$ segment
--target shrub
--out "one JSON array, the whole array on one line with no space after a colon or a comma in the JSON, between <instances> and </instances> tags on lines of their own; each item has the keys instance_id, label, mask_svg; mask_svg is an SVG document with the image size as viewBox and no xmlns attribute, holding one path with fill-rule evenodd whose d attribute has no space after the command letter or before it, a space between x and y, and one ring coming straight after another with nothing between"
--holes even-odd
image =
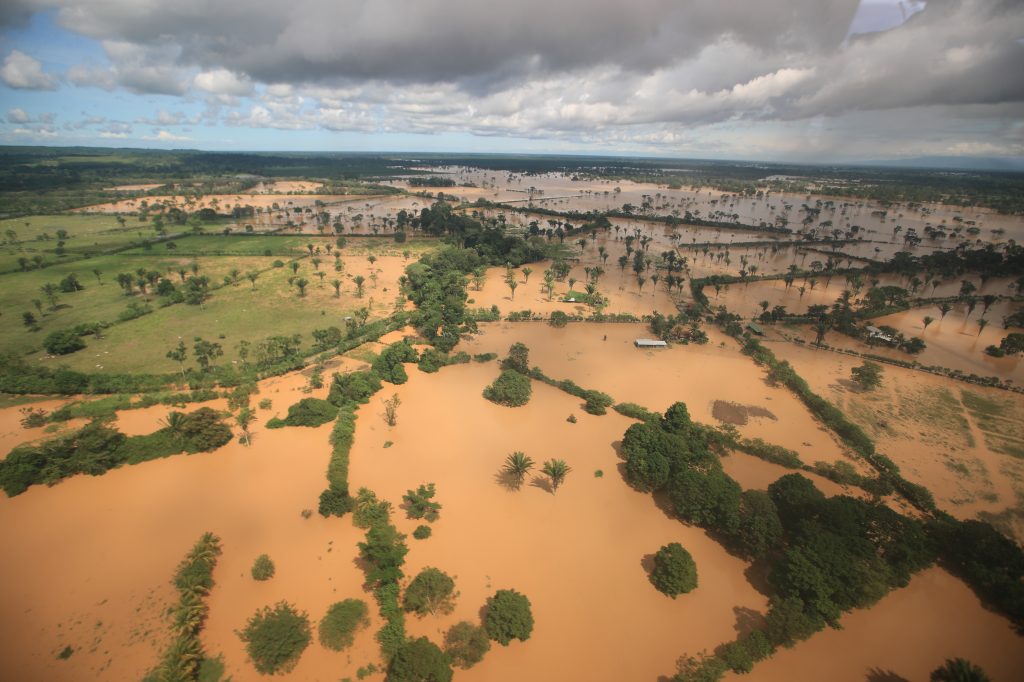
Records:
<instances>
[{"instance_id":1,"label":"shrub","mask_svg":"<svg viewBox=\"0 0 1024 682\"><path fill-rule=\"evenodd\" d=\"M208 452L224 445L231 441L232 435L230 427L222 421L220 414L211 408L203 407L184 415L178 431L178 435L184 444L184 450L191 452Z\"/></svg>"},{"instance_id":2,"label":"shrub","mask_svg":"<svg viewBox=\"0 0 1024 682\"><path fill-rule=\"evenodd\" d=\"M252 578L258 581L266 581L275 575L275 566L273 562L267 554L262 554L256 558L251 569Z\"/></svg>"},{"instance_id":3,"label":"shrub","mask_svg":"<svg viewBox=\"0 0 1024 682\"><path fill-rule=\"evenodd\" d=\"M85 343L79 335L73 330L69 329L54 331L47 335L43 341L43 345L47 352L52 355L65 355L82 349L86 347Z\"/></svg>"},{"instance_id":4,"label":"shrub","mask_svg":"<svg viewBox=\"0 0 1024 682\"><path fill-rule=\"evenodd\" d=\"M484 390L483 394L486 399L498 404L510 407L517 407L527 404L532 394L532 387L529 378L514 370L504 370L494 382Z\"/></svg>"},{"instance_id":5,"label":"shrub","mask_svg":"<svg viewBox=\"0 0 1024 682\"><path fill-rule=\"evenodd\" d=\"M436 495L435 483L422 484L415 490L408 490L402 499L407 505L408 509L407 513L409 518L420 519L426 519L429 523L438 520L441 504L430 500Z\"/></svg>"},{"instance_id":6,"label":"shrub","mask_svg":"<svg viewBox=\"0 0 1024 682\"><path fill-rule=\"evenodd\" d=\"M760 631L756 630L722 646L718 653L718 657L734 672L742 674L751 672L755 663L766 658L772 654L774 650L766 635Z\"/></svg>"},{"instance_id":7,"label":"shrub","mask_svg":"<svg viewBox=\"0 0 1024 682\"><path fill-rule=\"evenodd\" d=\"M453 674L450 658L438 647L425 637L407 641L397 651L389 666L387 680L391 682L450 682Z\"/></svg>"},{"instance_id":8,"label":"shrub","mask_svg":"<svg viewBox=\"0 0 1024 682\"><path fill-rule=\"evenodd\" d=\"M662 547L654 556L654 568L650 577L651 582L658 590L674 599L677 595L691 592L697 585L697 571L695 563L688 551L678 543L671 543Z\"/></svg>"},{"instance_id":9,"label":"shrub","mask_svg":"<svg viewBox=\"0 0 1024 682\"><path fill-rule=\"evenodd\" d=\"M246 644L246 650L258 672L265 674L272 674L291 671L311 641L311 630L307 615L298 611L291 605L282 601L271 607L265 607L257 611L249 620L245 629L237 634Z\"/></svg>"},{"instance_id":10,"label":"shrub","mask_svg":"<svg viewBox=\"0 0 1024 682\"><path fill-rule=\"evenodd\" d=\"M484 628L489 638L507 647L513 638L523 641L528 640L532 632L534 622L528 598L514 590L505 589L496 591L494 596L487 600Z\"/></svg>"},{"instance_id":11,"label":"shrub","mask_svg":"<svg viewBox=\"0 0 1024 682\"><path fill-rule=\"evenodd\" d=\"M472 357L473 361L480 363L490 362L497 358L497 353L483 353L481 354L474 354Z\"/></svg>"},{"instance_id":12,"label":"shrub","mask_svg":"<svg viewBox=\"0 0 1024 682\"><path fill-rule=\"evenodd\" d=\"M420 540L429 538L432 534L432 530L430 526L424 525L419 525L412 533L413 537Z\"/></svg>"},{"instance_id":13,"label":"shrub","mask_svg":"<svg viewBox=\"0 0 1024 682\"><path fill-rule=\"evenodd\" d=\"M529 350L527 346L520 342L516 342L510 347L508 356L502 362L502 369L513 370L525 375L529 373Z\"/></svg>"},{"instance_id":14,"label":"shrub","mask_svg":"<svg viewBox=\"0 0 1024 682\"><path fill-rule=\"evenodd\" d=\"M373 370L381 380L396 384L404 384L409 377L401 363L416 362L418 358L415 350L406 341L399 341L386 347L374 361L372 365Z\"/></svg>"},{"instance_id":15,"label":"shrub","mask_svg":"<svg viewBox=\"0 0 1024 682\"><path fill-rule=\"evenodd\" d=\"M340 651L352 645L356 634L359 630L369 625L368 610L367 604L363 601L358 599L347 599L330 606L325 616L321 619L318 629L318 637L320 642L324 647L336 651Z\"/></svg>"},{"instance_id":16,"label":"shrub","mask_svg":"<svg viewBox=\"0 0 1024 682\"><path fill-rule=\"evenodd\" d=\"M563 311L555 311L550 314L549 321L549 325L557 328L561 328L566 326L571 318L570 316Z\"/></svg>"},{"instance_id":17,"label":"shrub","mask_svg":"<svg viewBox=\"0 0 1024 682\"><path fill-rule=\"evenodd\" d=\"M477 663L481 661L490 648L490 642L484 629L467 621L461 621L450 628L445 637L445 651L451 659L453 664L463 669L468 669Z\"/></svg>"},{"instance_id":18,"label":"shrub","mask_svg":"<svg viewBox=\"0 0 1024 682\"><path fill-rule=\"evenodd\" d=\"M414 578L406 589L403 601L404 610L422 616L439 612L444 613L450 613L454 606L453 601L453 596L455 584L452 578L439 569L427 567Z\"/></svg>"},{"instance_id":19,"label":"shrub","mask_svg":"<svg viewBox=\"0 0 1024 682\"><path fill-rule=\"evenodd\" d=\"M280 428L284 426L297 426L316 427L334 420L338 415L338 408L329 401L315 398L304 398L297 403L289 407L288 414L285 419L272 419L267 422L267 428Z\"/></svg>"}]
</instances>

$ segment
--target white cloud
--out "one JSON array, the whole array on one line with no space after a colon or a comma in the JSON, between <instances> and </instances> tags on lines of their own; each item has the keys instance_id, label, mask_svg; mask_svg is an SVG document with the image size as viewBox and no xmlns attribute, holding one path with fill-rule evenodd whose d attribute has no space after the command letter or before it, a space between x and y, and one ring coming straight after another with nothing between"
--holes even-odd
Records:
<instances>
[{"instance_id":1,"label":"white cloud","mask_svg":"<svg viewBox=\"0 0 1024 682\"><path fill-rule=\"evenodd\" d=\"M190 137L177 135L171 133L165 130L160 130L158 131L154 131L154 135L143 136L142 139L151 141L168 142L186 141L191 139Z\"/></svg>"},{"instance_id":2,"label":"white cloud","mask_svg":"<svg viewBox=\"0 0 1024 682\"><path fill-rule=\"evenodd\" d=\"M31 121L31 117L23 109L15 107L10 109L7 114L7 118L8 122L16 124L24 124Z\"/></svg>"},{"instance_id":3,"label":"white cloud","mask_svg":"<svg viewBox=\"0 0 1024 682\"><path fill-rule=\"evenodd\" d=\"M241 78L232 72L225 69L217 69L210 71L205 71L196 75L193 81L194 86L208 93L216 95L227 95L237 97L247 96L253 92L253 83L247 78Z\"/></svg>"},{"instance_id":4,"label":"white cloud","mask_svg":"<svg viewBox=\"0 0 1024 682\"><path fill-rule=\"evenodd\" d=\"M56 90L58 83L57 78L53 75L43 71L41 62L30 56L17 50L13 50L4 60L3 65L0 69L0 79L10 87L18 89L39 90Z\"/></svg>"}]
</instances>

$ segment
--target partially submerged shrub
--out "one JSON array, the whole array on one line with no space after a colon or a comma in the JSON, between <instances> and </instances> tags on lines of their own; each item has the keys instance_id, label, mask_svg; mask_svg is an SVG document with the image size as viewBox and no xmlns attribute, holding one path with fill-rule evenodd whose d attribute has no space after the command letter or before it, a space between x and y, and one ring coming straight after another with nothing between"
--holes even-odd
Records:
<instances>
[{"instance_id":1,"label":"partially submerged shrub","mask_svg":"<svg viewBox=\"0 0 1024 682\"><path fill-rule=\"evenodd\" d=\"M267 554L262 554L256 558L251 569L252 578L258 581L266 581L275 575L275 566L273 562Z\"/></svg>"},{"instance_id":2,"label":"partially submerged shrub","mask_svg":"<svg viewBox=\"0 0 1024 682\"><path fill-rule=\"evenodd\" d=\"M311 639L311 630L307 615L298 611L291 605L283 601L272 607L265 607L257 611L249 620L245 629L237 634L246 644L246 650L257 671L264 674L275 674L292 670Z\"/></svg>"},{"instance_id":3,"label":"partially submerged shrub","mask_svg":"<svg viewBox=\"0 0 1024 682\"><path fill-rule=\"evenodd\" d=\"M662 547L654 556L654 568L650 577L652 583L658 590L674 599L677 595L691 592L697 585L697 571L695 563L688 551L678 543L671 543Z\"/></svg>"},{"instance_id":4,"label":"partially submerged shrub","mask_svg":"<svg viewBox=\"0 0 1024 682\"><path fill-rule=\"evenodd\" d=\"M340 651L352 645L356 634L359 630L369 625L368 608L364 601L357 599L346 599L346 600L332 604L318 626L318 635L320 643L325 647L336 651Z\"/></svg>"},{"instance_id":5,"label":"partially submerged shrub","mask_svg":"<svg viewBox=\"0 0 1024 682\"><path fill-rule=\"evenodd\" d=\"M450 628L445 637L445 651L451 659L453 664L463 669L468 669L481 661L490 648L490 642L484 629L467 621L461 621Z\"/></svg>"},{"instance_id":6,"label":"partially submerged shrub","mask_svg":"<svg viewBox=\"0 0 1024 682\"><path fill-rule=\"evenodd\" d=\"M504 370L498 378L484 390L483 394L486 399L498 404L511 407L517 407L527 404L532 394L532 387L529 378L514 370Z\"/></svg>"}]
</instances>

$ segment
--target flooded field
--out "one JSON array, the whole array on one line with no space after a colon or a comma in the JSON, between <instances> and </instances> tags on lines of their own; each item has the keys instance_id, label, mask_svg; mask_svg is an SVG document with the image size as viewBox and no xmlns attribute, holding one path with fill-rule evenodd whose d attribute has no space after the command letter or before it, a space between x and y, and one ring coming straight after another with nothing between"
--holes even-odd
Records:
<instances>
[{"instance_id":1,"label":"flooded field","mask_svg":"<svg viewBox=\"0 0 1024 682\"><path fill-rule=\"evenodd\" d=\"M870 608L844 615L841 620L842 630L828 629L758 665L750 677L767 682L822 679L844 682L924 680L948 658L963 657L982 667L994 682L1010 682L1017 679L1024 664L1024 652L1020 637L1005 620L985 609L967 587L941 569L931 568L915 576L907 587L892 592ZM724 679L734 682L748 677L728 673Z\"/></svg>"},{"instance_id":2,"label":"flooded field","mask_svg":"<svg viewBox=\"0 0 1024 682\"><path fill-rule=\"evenodd\" d=\"M927 486L942 509L959 518L1001 518L1000 527L1024 543L1024 442L1013 420L1024 419L1024 395L980 387L917 371L884 365L882 386L870 392L860 391L850 379L850 368L861 364L861 359L786 343L770 344L778 358L788 360L813 389L837 405L875 439L879 450L893 459L908 479ZM992 402L1004 408L990 416ZM1003 411L1009 421L1002 422Z\"/></svg>"}]
</instances>

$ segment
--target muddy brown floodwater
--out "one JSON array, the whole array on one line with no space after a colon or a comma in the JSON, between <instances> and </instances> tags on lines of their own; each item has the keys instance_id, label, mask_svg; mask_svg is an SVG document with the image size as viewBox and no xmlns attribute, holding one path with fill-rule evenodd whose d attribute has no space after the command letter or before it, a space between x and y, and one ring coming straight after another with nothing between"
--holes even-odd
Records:
<instances>
[{"instance_id":1,"label":"muddy brown floodwater","mask_svg":"<svg viewBox=\"0 0 1024 682\"><path fill-rule=\"evenodd\" d=\"M459 595L455 611L446 617L408 618L408 632L441 641L445 630L459 620L478 621L481 607L497 589L515 588L531 599L536 625L530 641L494 647L481 664L457 677L462 680L578 679L595 680L654 679L673 670L675 659L688 648L706 649L735 636L737 624L752 611L763 612L767 601L744 578L745 563L731 556L700 530L682 525L657 508L650 496L632 491L621 478L615 444L632 421L613 413L599 418L579 412L577 399L535 381L532 401L523 408L506 408L484 401L480 391L499 374L495 363L454 366L429 376L412 369L410 381L394 391L402 398L397 427L388 428L379 415L379 403L360 409L350 477L354 486L366 486L393 502L420 483L435 482L442 511L429 541L411 540L406 572L409 577L430 565L456 576ZM701 585L691 593L672 601L655 590L648 580L643 559L670 541L680 542L695 556ZM529 478L521 491L507 491L496 479L503 460L513 450L522 450L539 464L552 457L564 458L574 470L555 495ZM419 524L399 511L395 523L408 534ZM565 420L572 412L579 414L576 425Z\"/></svg>"},{"instance_id":2,"label":"muddy brown floodwater","mask_svg":"<svg viewBox=\"0 0 1024 682\"><path fill-rule=\"evenodd\" d=\"M655 680L673 673L676 659L729 641L767 610L767 598L748 581L746 563L728 554L702 531L671 518L653 499L626 486L616 448L630 420L612 411L600 417L584 413L580 399L535 381L528 406L508 409L483 400L481 390L499 374L497 362L455 365L429 375L410 365L408 383L386 388L359 410L349 475L353 491L364 485L396 505L394 523L409 536L406 581L428 565L454 575L459 593L453 614L407 619L407 632L441 642L446 629L459 620L478 621L486 599L502 587L519 590L531 600L536 624L530 641L494 647L480 665L455 675L461 680ZM327 651L314 640L285 680L354 679L358 668L380 660L374 633L382 625L356 559L363 532L344 519L303 518L324 488L331 426L267 430L261 425L304 396L305 377L298 373L262 382L254 402L271 397L272 410L259 410L251 448L234 442L213 453L176 456L114 470L100 477L79 476L0 501L0 539L7 559L0 563L1 678L16 680L137 680L155 664L169 634L164 612L176 597L169 583L175 567L200 534L211 530L223 540L202 641L210 655L222 654L228 674L237 682L263 679L250 664L236 632L258 608L285 599L308 613L314 626L332 602L355 597L370 604L371 624L345 653ZM738 352L734 342L712 331L710 344L641 352L631 342L646 330L638 324L574 324L559 330L542 323L491 324L459 349L504 355L512 342L522 341L531 348L531 362L547 373L659 411L683 399L696 420L710 424L716 399L771 412L778 419L751 418L740 433L792 447L806 460L853 461L786 390L765 385L762 370ZM758 666L752 680L818 679L861 680L874 668L920 680L946 656L964 655L984 666L997 680L1011 680L1023 664L1021 641L1004 619L984 610L963 583L933 568L867 610L845 615L841 632L826 631ZM646 577L651 554L673 540L686 546L698 565L699 587L673 601L657 592ZM505 489L497 478L503 459L517 449L537 461L564 458L573 470L556 494L534 476L518 492ZM422 483L435 483L442 508L430 539L418 541L400 505L402 494ZM763 488L789 471L736 452L723 460L727 471L746 488ZM120 413L117 426L130 434L151 432L172 408L157 406ZM254 558L269 553L278 570L270 581L255 582L249 572ZM386 426L381 401L394 393L401 398L396 427ZM810 476L827 495L845 492L830 481ZM56 658L65 645L75 649L69 660ZM339 367L361 366L348 358Z\"/></svg>"},{"instance_id":3,"label":"muddy brown floodwater","mask_svg":"<svg viewBox=\"0 0 1024 682\"><path fill-rule=\"evenodd\" d=\"M915 576L907 587L892 592L872 607L845 614L841 620L842 630L826 630L788 650L781 650L770 659L757 665L750 678L765 682L789 682L795 680L828 680L834 682L862 682L874 680L924 680L948 658L963 657L982 667L994 682L1012 682L1019 679L1024 665L1024 641L1006 620L982 607L976 596L961 582L939 568L931 568ZM732 681L744 680L746 676L730 674L724 679Z\"/></svg>"}]
</instances>

